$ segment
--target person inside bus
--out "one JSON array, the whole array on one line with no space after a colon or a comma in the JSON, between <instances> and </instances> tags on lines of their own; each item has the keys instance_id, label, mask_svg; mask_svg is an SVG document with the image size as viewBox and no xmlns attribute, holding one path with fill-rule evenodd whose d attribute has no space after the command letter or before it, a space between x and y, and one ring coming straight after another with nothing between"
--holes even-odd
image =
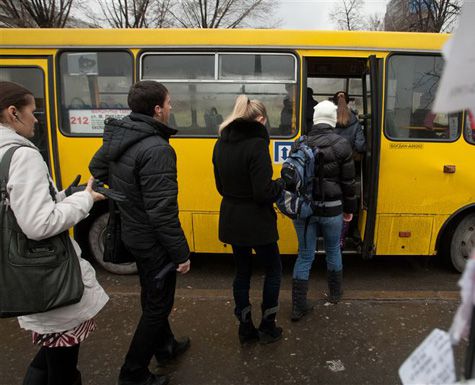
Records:
<instances>
[{"instance_id":1,"label":"person inside bus","mask_svg":"<svg viewBox=\"0 0 475 385\"><path fill-rule=\"evenodd\" d=\"M306 127L307 131L310 130L313 125L313 118L314 108L318 103L313 97L314 92L312 88L308 87L307 86L307 91L306 108L305 112L306 120Z\"/></svg>"},{"instance_id":2,"label":"person inside bus","mask_svg":"<svg viewBox=\"0 0 475 385\"><path fill-rule=\"evenodd\" d=\"M104 199L104 196L92 190L92 176L84 191L72 193L68 189L58 192L53 184L48 168L39 151L30 140L34 136L36 119L34 113L36 106L32 92L13 82L0 82L0 160L10 147L21 146L14 153L11 161L7 186L10 206L22 231L29 239L42 240L64 232L88 216L94 202ZM96 328L93 317L104 307L109 298L96 279L93 267L85 260L81 258L81 250L75 241L71 240L80 262L84 287L84 292L80 302L41 313L17 317L21 328L32 331L34 344L40 348L27 370L23 385L81 385L81 376L77 366L80 345ZM53 192L57 201L53 201Z\"/></svg>"},{"instance_id":3,"label":"person inside bus","mask_svg":"<svg viewBox=\"0 0 475 385\"><path fill-rule=\"evenodd\" d=\"M332 98L334 104L337 106L337 123L334 131L348 140L351 145L354 155L363 155L366 149L366 141L363 129L355 113L350 109L349 104L350 100L348 94L344 91L337 91Z\"/></svg>"},{"instance_id":4,"label":"person inside bus","mask_svg":"<svg viewBox=\"0 0 475 385\"><path fill-rule=\"evenodd\" d=\"M176 155L168 140L178 131L167 126L171 108L169 92L165 86L155 81L139 81L131 87L128 96L128 105L132 112L121 120L107 118L102 146L92 158L89 168L94 176L126 196L126 202L117 202L121 217L122 241L136 259L141 289L141 300L142 314L119 375L118 385L162 385L168 383L168 377L152 374L148 369L152 356L162 366L188 349L191 340L187 337L175 340L168 318L173 307L176 283L176 272L185 274L190 270L189 247L179 220L177 197L178 193ZM173 270L164 273L171 264L175 264ZM157 283L160 272L164 275Z\"/></svg>"},{"instance_id":5,"label":"person inside bus","mask_svg":"<svg viewBox=\"0 0 475 385\"><path fill-rule=\"evenodd\" d=\"M319 234L323 235L327 268L328 298L329 303L337 304L342 297L342 286L343 268L340 241L343 220L350 221L356 209L355 184L355 170L351 147L348 141L334 131L337 120L337 108L331 101L325 100L315 106L313 120L314 124L308 134L308 145L313 148L318 148L321 154L316 161L314 189L314 199L317 204L315 215L308 220L297 219L293 221L298 240L298 254L293 271L292 296L292 310L291 321L298 321L310 311L312 307L307 304L307 295L310 270L314 259Z\"/></svg>"},{"instance_id":6,"label":"person inside bus","mask_svg":"<svg viewBox=\"0 0 475 385\"><path fill-rule=\"evenodd\" d=\"M348 94L344 91L339 91L334 94L332 101L337 107L337 123L334 131L346 139L351 144L354 159L361 160L366 149L366 141L363 129L355 113L350 109L349 104L350 100ZM345 240L350 228L350 222L344 220L340 240L340 246L343 250L345 244ZM362 166L359 163L358 161L358 166Z\"/></svg>"},{"instance_id":7,"label":"person inside bus","mask_svg":"<svg viewBox=\"0 0 475 385\"><path fill-rule=\"evenodd\" d=\"M250 100L246 95L240 95L236 100L233 111L220 126L219 136L213 151L213 162L216 187L222 197L219 220L219 240L232 246L236 269L233 287L235 306L234 313L240 322L238 333L241 344L258 341L262 344L273 343L282 337L282 328L276 326L276 318L281 280L282 268L278 245L277 217L273 205L283 187L283 180L272 180L273 169L269 152L269 134L265 127L267 116L265 106L259 100ZM257 258L262 260L265 266L265 276L261 308L263 317L257 330L252 319L249 292L253 261L252 250L254 250Z\"/></svg>"}]
</instances>

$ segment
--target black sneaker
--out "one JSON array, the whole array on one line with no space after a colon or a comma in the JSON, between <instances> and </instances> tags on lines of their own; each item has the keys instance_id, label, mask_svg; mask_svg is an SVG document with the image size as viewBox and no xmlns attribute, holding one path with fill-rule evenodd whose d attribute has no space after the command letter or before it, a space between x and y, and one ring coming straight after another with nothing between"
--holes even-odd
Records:
<instances>
[{"instance_id":1,"label":"black sneaker","mask_svg":"<svg viewBox=\"0 0 475 385\"><path fill-rule=\"evenodd\" d=\"M164 348L160 349L155 355L156 360L159 367L165 366L189 349L191 342L189 337L183 337L178 339L174 339L169 345Z\"/></svg>"}]
</instances>

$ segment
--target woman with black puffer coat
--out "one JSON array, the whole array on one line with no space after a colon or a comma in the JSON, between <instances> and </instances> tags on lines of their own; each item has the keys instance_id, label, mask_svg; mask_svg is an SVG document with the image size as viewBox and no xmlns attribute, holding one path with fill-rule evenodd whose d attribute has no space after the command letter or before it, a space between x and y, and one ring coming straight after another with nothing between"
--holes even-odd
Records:
<instances>
[{"instance_id":1,"label":"woman with black puffer coat","mask_svg":"<svg viewBox=\"0 0 475 385\"><path fill-rule=\"evenodd\" d=\"M236 272L233 284L233 292L235 303L235 314L240 322L238 334L241 343L258 341L262 344L274 342L282 337L282 329L276 326L275 319L277 314L282 268L278 245L277 218L273 205L283 188L282 180L272 180L273 171L269 150L269 135L266 128L267 114L264 106L259 100L250 100L246 95L240 95L236 100L233 112L220 126L220 136L214 148L213 159L216 188L223 198L221 203L219 222L219 236L220 242L231 244L236 266ZM253 259L252 250L256 252L256 257L262 260L265 266L265 276L261 308L262 318L259 328L255 328L252 320L249 293Z\"/></svg>"},{"instance_id":2,"label":"woman with black puffer coat","mask_svg":"<svg viewBox=\"0 0 475 385\"><path fill-rule=\"evenodd\" d=\"M298 219L294 220L299 245L298 256L294 266L292 292L292 321L297 321L312 309L307 303L307 297L309 274L314 259L318 235L323 235L327 267L328 291L328 302L335 304L341 299L342 291L342 275L343 269L341 252L339 244L343 219L351 220L356 208L356 203L354 182L355 172L351 146L347 140L334 132L337 118L336 107L331 101L323 101L314 107L314 124L308 134L307 143L312 148L318 148L321 154L316 160L315 169L315 179L313 191L313 198L317 207L314 215L309 219Z\"/></svg>"}]
</instances>

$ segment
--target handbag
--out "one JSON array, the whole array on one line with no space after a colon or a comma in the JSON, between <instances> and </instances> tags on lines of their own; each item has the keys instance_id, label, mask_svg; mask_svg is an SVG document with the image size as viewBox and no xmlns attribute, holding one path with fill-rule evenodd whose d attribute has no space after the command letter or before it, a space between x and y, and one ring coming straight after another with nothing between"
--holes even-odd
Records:
<instances>
[{"instance_id":1,"label":"handbag","mask_svg":"<svg viewBox=\"0 0 475 385\"><path fill-rule=\"evenodd\" d=\"M109 218L106 227L104 237L104 251L103 258L104 262L107 262L115 264L119 264L135 262L135 259L123 242L121 236L121 222L120 211L116 203L113 199L109 199Z\"/></svg>"},{"instance_id":2,"label":"handbag","mask_svg":"<svg viewBox=\"0 0 475 385\"><path fill-rule=\"evenodd\" d=\"M7 186L10 165L13 154L20 146L8 148L0 163L0 288L0 318L13 317L43 312L79 302L82 297L84 289L79 261L67 230L61 233L46 239L38 241L28 239L19 226L14 214L9 206L9 198ZM50 181L50 193L55 201L55 191Z\"/></svg>"}]
</instances>

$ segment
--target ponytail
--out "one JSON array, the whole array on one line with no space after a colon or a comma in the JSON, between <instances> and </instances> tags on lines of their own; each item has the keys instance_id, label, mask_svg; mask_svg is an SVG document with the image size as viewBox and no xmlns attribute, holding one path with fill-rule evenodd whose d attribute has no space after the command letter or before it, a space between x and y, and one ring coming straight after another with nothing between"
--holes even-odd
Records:
<instances>
[{"instance_id":1,"label":"ponytail","mask_svg":"<svg viewBox=\"0 0 475 385\"><path fill-rule=\"evenodd\" d=\"M349 99L345 92L339 92L335 94L333 100L337 107L337 125L342 127L346 127L350 121L351 116L348 104Z\"/></svg>"},{"instance_id":2,"label":"ponytail","mask_svg":"<svg viewBox=\"0 0 475 385\"><path fill-rule=\"evenodd\" d=\"M224 128L236 119L240 118L248 120L256 120L260 116L266 117L267 113L265 107L263 103L256 99L250 100L247 96L243 94L238 96L235 102L234 107L232 112L221 124L219 128L219 133L221 133Z\"/></svg>"}]
</instances>

